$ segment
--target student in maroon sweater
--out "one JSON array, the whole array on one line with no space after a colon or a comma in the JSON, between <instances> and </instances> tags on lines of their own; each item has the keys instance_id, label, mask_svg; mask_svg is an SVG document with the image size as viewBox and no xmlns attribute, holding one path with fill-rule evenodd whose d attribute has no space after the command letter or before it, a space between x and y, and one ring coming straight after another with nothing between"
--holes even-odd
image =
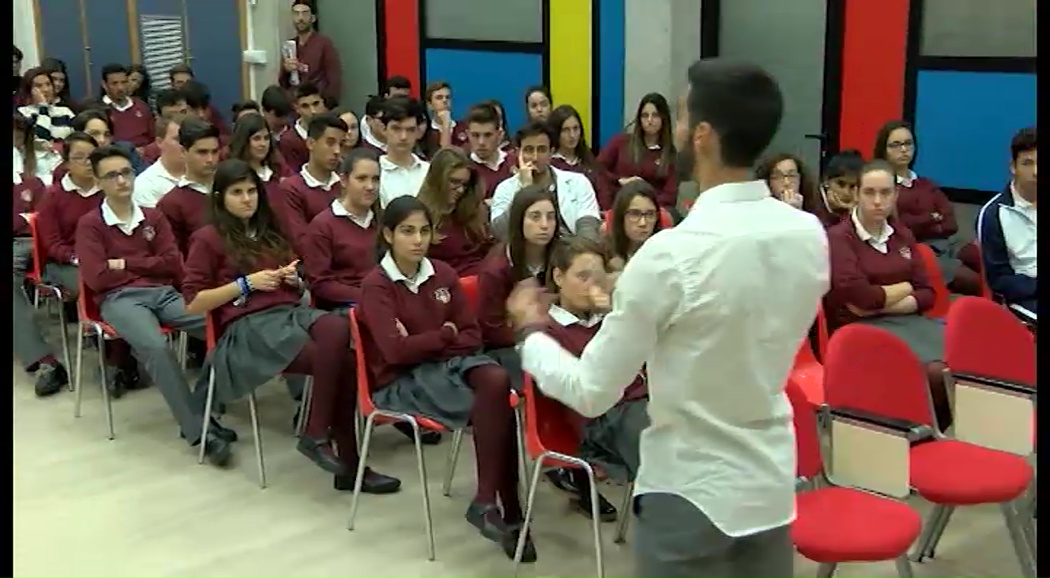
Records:
<instances>
[{"instance_id":1,"label":"student in maroon sweater","mask_svg":"<svg viewBox=\"0 0 1050 578\"><path fill-rule=\"evenodd\" d=\"M857 201L857 192L859 184L860 174L864 165L864 161L860 152L854 149L850 149L836 154L827 162L822 177L822 183L818 190L817 202L813 204L811 212L819 218L826 229L848 218Z\"/></svg>"},{"instance_id":2,"label":"student in maroon sweater","mask_svg":"<svg viewBox=\"0 0 1050 578\"><path fill-rule=\"evenodd\" d=\"M188 381L160 329L166 327L204 339L205 317L187 313L183 299L176 287L182 274L182 258L166 219L157 210L138 207L132 200L134 175L129 156L120 148L108 146L96 149L91 156L91 164L105 196L101 206L83 216L77 226L75 247L84 284L93 291L102 317L128 344L160 390L182 432L182 437L192 445L201 443L206 390L201 389L191 396ZM231 456L230 444L237 439L235 432L214 424L205 443L205 452L211 462L220 467L227 465Z\"/></svg>"},{"instance_id":3,"label":"student in maroon sweater","mask_svg":"<svg viewBox=\"0 0 1050 578\"><path fill-rule=\"evenodd\" d=\"M657 203L657 192L645 181L634 181L622 187L616 196L608 223L607 244L610 250L611 265L614 270L621 270L642 245L651 237L662 228L660 208Z\"/></svg>"},{"instance_id":4,"label":"student in maroon sweater","mask_svg":"<svg viewBox=\"0 0 1050 578\"><path fill-rule=\"evenodd\" d=\"M109 108L109 114L113 127L114 139L118 141L129 142L141 153L142 149L154 140L153 129L153 116L148 104L129 95L128 86L128 69L122 64L107 64L102 69L102 87L105 93L100 101Z\"/></svg>"},{"instance_id":5,"label":"student in maroon sweater","mask_svg":"<svg viewBox=\"0 0 1050 578\"><path fill-rule=\"evenodd\" d=\"M297 171L309 160L309 152L306 142L308 138L308 128L311 118L327 112L327 108L318 86L308 83L297 86L295 100L295 110L298 118L294 124L279 137L279 150L283 160L292 172Z\"/></svg>"},{"instance_id":6,"label":"student in maroon sweater","mask_svg":"<svg viewBox=\"0 0 1050 578\"><path fill-rule=\"evenodd\" d=\"M328 37L316 31L316 16L313 11L312 3L308 0L295 0L292 4L292 19L296 32L294 40L296 44L296 54L294 58L283 58L278 83L287 89L292 89L307 83L317 86L324 97L339 102L342 88L341 67L338 51ZM293 77L292 72L298 72L297 77Z\"/></svg>"},{"instance_id":7,"label":"student in maroon sweater","mask_svg":"<svg viewBox=\"0 0 1050 578\"><path fill-rule=\"evenodd\" d=\"M417 197L427 208L434 221L435 229L428 252L429 258L443 261L452 267L462 277L476 274L480 265L496 241L489 230L487 207L484 202L483 183L466 154L457 148L446 148L439 151L432 160L426 177Z\"/></svg>"},{"instance_id":8,"label":"student in maroon sweater","mask_svg":"<svg viewBox=\"0 0 1050 578\"><path fill-rule=\"evenodd\" d=\"M186 100L188 113L216 126L224 139L229 135L229 130L220 112L212 103L210 90L204 83L192 79L182 85L179 90Z\"/></svg>"},{"instance_id":9,"label":"student in maroon sweater","mask_svg":"<svg viewBox=\"0 0 1050 578\"><path fill-rule=\"evenodd\" d=\"M156 93L154 100L159 117L181 120L189 112L185 97L181 92L173 89L165 89ZM143 161L147 164L153 164L160 158L162 153L160 145L163 135L157 135L155 130L155 140L144 147L141 154Z\"/></svg>"},{"instance_id":10,"label":"student in maroon sweater","mask_svg":"<svg viewBox=\"0 0 1050 578\"><path fill-rule=\"evenodd\" d=\"M916 175L912 168L916 158L917 142L910 124L903 121L891 121L882 127L876 137L873 158L885 160L893 166L898 190L896 217L911 230L917 240L931 247L937 255L939 264L945 281L953 292L969 295L980 295L982 286L979 273L981 269L980 252L973 242L963 242L955 236L958 230L953 206L939 186L930 179Z\"/></svg>"},{"instance_id":11,"label":"student in maroon sweater","mask_svg":"<svg viewBox=\"0 0 1050 578\"><path fill-rule=\"evenodd\" d=\"M215 193L209 196L214 222L196 233L184 268L183 291L189 313L213 315L220 335L201 376L206 381L210 370L215 372L215 389L218 403L243 397L282 373L313 375L313 388L306 426L296 448L324 470L334 474L336 490L352 490L358 457L354 415L356 410L356 370L349 329L345 317L316 310L301 304L302 284L296 272L296 259L288 239L284 236L268 203L265 188L255 171L246 162L234 159L221 162L215 177ZM365 475L364 492L389 493L399 490L400 481L371 471ZM338 455L329 437L330 433L338 447Z\"/></svg>"},{"instance_id":12,"label":"student in maroon sweater","mask_svg":"<svg viewBox=\"0 0 1050 578\"><path fill-rule=\"evenodd\" d=\"M489 105L476 105L469 111L465 123L467 127L467 147L470 153L470 159L477 173L484 182L484 199L491 199L497 185L510 177L517 159L507 152L501 149L500 145L505 137L501 127L501 119L496 108Z\"/></svg>"},{"instance_id":13,"label":"student in maroon sweater","mask_svg":"<svg viewBox=\"0 0 1050 578\"><path fill-rule=\"evenodd\" d=\"M401 196L388 203L381 217L379 265L362 282L362 299L359 308L363 329L370 338L365 343L378 388L373 394L377 407L431 418L455 430L473 424L478 477L477 493L466 513L467 520L481 531L483 536L500 544L508 557L513 556L522 516L517 489L517 462L515 456L515 426L513 412L507 401L511 383L505 370L481 352L482 340L477 321L459 284L459 277L449 265L425 257L433 231L426 207L414 196ZM535 550L529 539L525 559L535 560Z\"/></svg>"},{"instance_id":14,"label":"student in maroon sweater","mask_svg":"<svg viewBox=\"0 0 1050 578\"><path fill-rule=\"evenodd\" d=\"M526 123L531 122L546 122L551 114L553 101L550 91L546 86L536 85L527 88L524 95L524 99L526 112Z\"/></svg>"},{"instance_id":15,"label":"student in maroon sweater","mask_svg":"<svg viewBox=\"0 0 1050 578\"><path fill-rule=\"evenodd\" d=\"M114 144L113 127L108 111L104 108L89 108L76 115L72 122L74 132L83 132L94 138L99 147ZM138 153L130 143L124 142L116 142L117 146L123 148L131 157L134 169L139 173L145 170L146 165ZM52 176L52 182L58 182L66 173L66 168L63 163L55 169Z\"/></svg>"},{"instance_id":16,"label":"student in maroon sweater","mask_svg":"<svg viewBox=\"0 0 1050 578\"><path fill-rule=\"evenodd\" d=\"M189 116L184 119L179 129L179 141L185 152L186 170L178 184L161 198L156 207L168 219L177 243L183 255L188 255L190 240L194 232L208 223L209 219L208 209L209 205L208 197L212 194L212 184L219 159L219 131L215 126L202 120Z\"/></svg>"},{"instance_id":17,"label":"student in maroon sweater","mask_svg":"<svg viewBox=\"0 0 1050 578\"><path fill-rule=\"evenodd\" d=\"M818 191L815 179L799 156L788 153L777 153L762 160L756 167L755 177L766 182L773 197L794 207L812 213L817 203Z\"/></svg>"},{"instance_id":18,"label":"student in maroon sweater","mask_svg":"<svg viewBox=\"0 0 1050 578\"><path fill-rule=\"evenodd\" d=\"M649 182L658 192L661 207L670 208L675 206L677 199L677 181L674 168L675 150L672 134L672 124L669 106L665 98L658 93L651 93L644 96L639 104L631 132L614 136L601 150L598 161L606 170L609 181L606 190L611 193L631 180L640 179Z\"/></svg>"},{"instance_id":19,"label":"student in maroon sweater","mask_svg":"<svg viewBox=\"0 0 1050 578\"><path fill-rule=\"evenodd\" d=\"M427 158L431 158L438 150L452 146L459 147L466 147L468 124L455 121L452 117L452 90L450 84L444 81L435 81L428 85L424 93L424 99L430 118L430 123L423 125L425 129L425 135L420 141Z\"/></svg>"},{"instance_id":20,"label":"student in maroon sweater","mask_svg":"<svg viewBox=\"0 0 1050 578\"><path fill-rule=\"evenodd\" d=\"M360 128L360 124L357 116L353 111L343 108L334 112L347 126L347 133L341 145L341 153L344 158L353 150L362 146Z\"/></svg>"},{"instance_id":21,"label":"student in maroon sweater","mask_svg":"<svg viewBox=\"0 0 1050 578\"><path fill-rule=\"evenodd\" d=\"M271 198L277 194L276 190L282 180L293 175L280 160L279 155L273 143L271 131L262 115L254 114L242 118L235 123L230 145L228 158L243 160L251 166L265 183Z\"/></svg>"},{"instance_id":22,"label":"student in maroon sweater","mask_svg":"<svg viewBox=\"0 0 1050 578\"><path fill-rule=\"evenodd\" d=\"M886 161L877 160L867 165L861 175L858 203L851 216L828 230L831 266L831 288L825 300L825 309L831 330L849 323L858 322L874 325L889 331L905 341L920 360L927 364L930 387L941 428L947 428L951 420L943 376L944 326L942 322L922 315L934 303L934 293L928 282L922 261L915 249L916 240L906 226L891 217L898 198L894 170Z\"/></svg>"},{"instance_id":23,"label":"student in maroon sweater","mask_svg":"<svg viewBox=\"0 0 1050 578\"><path fill-rule=\"evenodd\" d=\"M572 105L560 105L552 111L548 120L552 134L557 136L558 141L551 157L551 165L559 169L582 174L588 178L596 192L596 196L602 211L611 208L613 192L606 190L609 184L607 179L603 177L603 169L598 163L586 141L581 118L577 110Z\"/></svg>"},{"instance_id":24,"label":"student in maroon sweater","mask_svg":"<svg viewBox=\"0 0 1050 578\"><path fill-rule=\"evenodd\" d=\"M307 143L310 158L297 173L281 182L278 193L273 200L273 207L281 222L283 228L298 255L302 255L308 225L316 216L330 206L332 202L340 196L342 187L336 169L339 168L341 145L347 131L345 123L334 115L327 113L310 118Z\"/></svg>"}]
</instances>

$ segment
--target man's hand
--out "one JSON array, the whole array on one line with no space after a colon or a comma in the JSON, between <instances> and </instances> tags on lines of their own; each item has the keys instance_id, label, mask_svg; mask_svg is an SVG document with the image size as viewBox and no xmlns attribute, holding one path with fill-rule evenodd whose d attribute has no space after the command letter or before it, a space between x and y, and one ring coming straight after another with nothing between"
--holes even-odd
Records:
<instances>
[{"instance_id":1,"label":"man's hand","mask_svg":"<svg viewBox=\"0 0 1050 578\"><path fill-rule=\"evenodd\" d=\"M299 66L298 60L295 58L285 58L283 62L283 67L285 71L290 73L298 70Z\"/></svg>"},{"instance_id":2,"label":"man's hand","mask_svg":"<svg viewBox=\"0 0 1050 578\"><path fill-rule=\"evenodd\" d=\"M529 278L518 283L511 293L507 301L507 309L509 320L516 329L531 325L538 325L546 322L548 313L548 303L543 290L535 279Z\"/></svg>"}]
</instances>

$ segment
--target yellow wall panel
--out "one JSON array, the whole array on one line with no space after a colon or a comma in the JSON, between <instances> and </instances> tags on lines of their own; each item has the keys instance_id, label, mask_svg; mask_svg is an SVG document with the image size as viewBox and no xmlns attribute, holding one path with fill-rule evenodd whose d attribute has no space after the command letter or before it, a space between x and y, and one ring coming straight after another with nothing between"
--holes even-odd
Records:
<instances>
[{"instance_id":1,"label":"yellow wall panel","mask_svg":"<svg viewBox=\"0 0 1050 578\"><path fill-rule=\"evenodd\" d=\"M583 121L583 135L589 135L592 122L592 0L551 0L549 4L550 86L555 105L568 104L574 106L579 112Z\"/></svg>"}]
</instances>

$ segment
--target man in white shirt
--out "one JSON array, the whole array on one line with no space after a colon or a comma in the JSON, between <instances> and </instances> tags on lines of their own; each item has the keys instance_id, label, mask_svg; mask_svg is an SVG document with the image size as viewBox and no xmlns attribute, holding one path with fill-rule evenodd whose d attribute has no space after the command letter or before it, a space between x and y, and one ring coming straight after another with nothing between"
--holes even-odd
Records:
<instances>
[{"instance_id":1,"label":"man in white shirt","mask_svg":"<svg viewBox=\"0 0 1050 578\"><path fill-rule=\"evenodd\" d=\"M507 305L519 336L524 370L534 375L543 392L588 416L599 416L615 404L644 363L648 371L650 427L641 434L641 465L634 492L636 571L638 577L711 576L793 576L793 551L789 530L794 514L795 448L791 407L783 391L794 357L815 318L820 299L829 287L828 239L816 217L773 199L765 183L754 179L751 168L779 128L784 103L776 81L760 68L714 60L697 61L689 70L690 92L679 101L678 140L701 191L692 211L677 227L657 233L634 255L616 283L612 310L580 358L573 357L541 330L546 314L539 288L524 281L511 296Z\"/></svg>"},{"instance_id":2,"label":"man in white shirt","mask_svg":"<svg viewBox=\"0 0 1050 578\"><path fill-rule=\"evenodd\" d=\"M157 142L161 153L159 158L136 178L133 194L133 202L140 207L155 208L162 197L178 185L185 172L185 160L183 151L178 138L181 119L161 116L156 119L155 135L158 135Z\"/></svg>"},{"instance_id":3,"label":"man in white shirt","mask_svg":"<svg viewBox=\"0 0 1050 578\"><path fill-rule=\"evenodd\" d=\"M382 115L387 148L387 154L380 156L380 205L385 208L390 201L400 196L417 196L431 164L413 153L419 134L418 130L421 104L406 97L394 97L385 102Z\"/></svg>"}]
</instances>

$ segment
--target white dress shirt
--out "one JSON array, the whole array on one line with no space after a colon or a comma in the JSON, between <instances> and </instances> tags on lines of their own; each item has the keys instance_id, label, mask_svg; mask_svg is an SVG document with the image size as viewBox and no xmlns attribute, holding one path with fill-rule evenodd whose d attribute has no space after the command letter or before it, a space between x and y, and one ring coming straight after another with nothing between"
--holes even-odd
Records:
<instances>
[{"instance_id":1,"label":"white dress shirt","mask_svg":"<svg viewBox=\"0 0 1050 578\"><path fill-rule=\"evenodd\" d=\"M600 221L602 217L593 186L585 175L550 167L553 174L561 217L569 231L574 234L578 219L585 217L594 217ZM518 176L514 175L503 181L495 188L490 209L490 218L493 222L509 211L510 207L517 192L524 188Z\"/></svg>"},{"instance_id":2,"label":"white dress shirt","mask_svg":"<svg viewBox=\"0 0 1050 578\"><path fill-rule=\"evenodd\" d=\"M380 191L379 198L383 209L394 199L401 196L417 196L430 167L430 163L413 154L411 166L405 167L394 163L385 155L381 156L379 162L381 171L380 182Z\"/></svg>"},{"instance_id":3,"label":"white dress shirt","mask_svg":"<svg viewBox=\"0 0 1050 578\"><path fill-rule=\"evenodd\" d=\"M883 223L883 227L877 235L873 235L867 231L860 221L857 208L854 208L851 212L851 219L858 237L877 251L883 254L887 254L889 250L888 243L894 231L893 227L887 221Z\"/></svg>"},{"instance_id":4,"label":"white dress shirt","mask_svg":"<svg viewBox=\"0 0 1050 578\"><path fill-rule=\"evenodd\" d=\"M163 163L159 159L135 178L132 199L137 206L151 208L155 208L163 196L179 185L180 178L173 175L164 168Z\"/></svg>"},{"instance_id":5,"label":"white dress shirt","mask_svg":"<svg viewBox=\"0 0 1050 578\"><path fill-rule=\"evenodd\" d=\"M652 236L628 263L616 285L612 310L579 359L569 353L547 334L531 333L521 345L523 368L535 377L543 392L588 416L599 416L615 405L644 363L648 372L650 426L640 436L641 463L634 494L676 493L696 506L726 535L739 537L786 525L794 520L795 445L791 407L783 390L796 352L815 319L819 302L829 287L828 239L817 218L774 199L764 181L724 184L702 193L683 223Z\"/></svg>"}]
</instances>

